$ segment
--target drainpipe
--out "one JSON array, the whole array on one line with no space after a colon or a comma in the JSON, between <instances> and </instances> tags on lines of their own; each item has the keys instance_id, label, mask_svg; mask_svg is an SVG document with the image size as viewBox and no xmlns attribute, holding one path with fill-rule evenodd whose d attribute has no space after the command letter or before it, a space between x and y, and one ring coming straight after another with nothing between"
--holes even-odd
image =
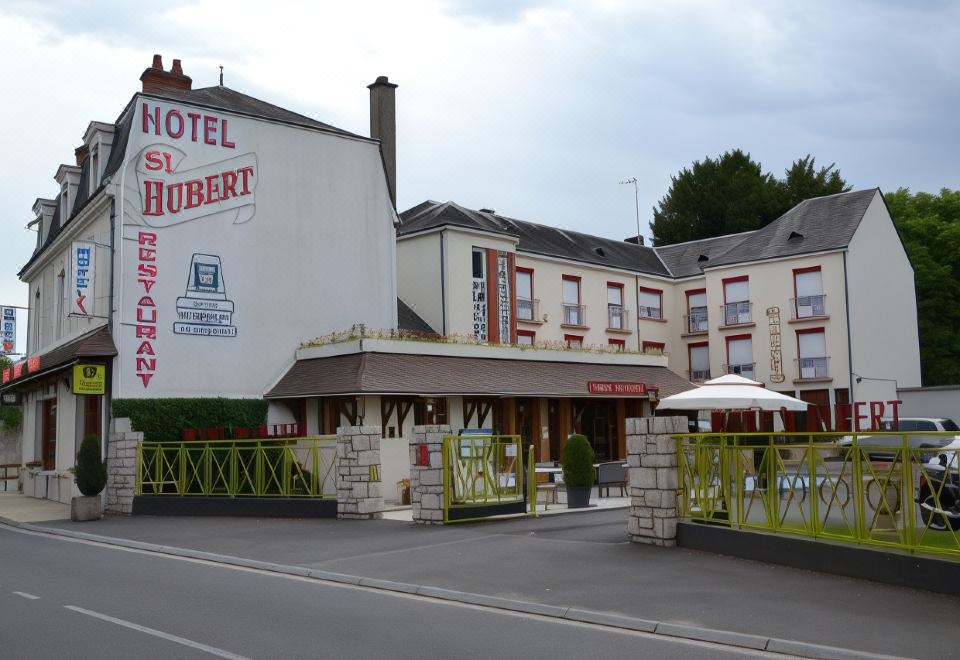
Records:
<instances>
[{"instance_id":1,"label":"drainpipe","mask_svg":"<svg viewBox=\"0 0 960 660\"><path fill-rule=\"evenodd\" d=\"M116 253L115 255L116 198L111 195L110 218L110 279L108 309L108 326L111 337L114 332L114 281ZM103 426L104 431L101 440L101 455L106 457L107 449L107 441L110 431L110 423L112 407L112 388L115 368L110 369L109 387L105 387L104 405L106 410L101 410L105 424ZM115 366L120 358L119 354L112 359Z\"/></svg>"},{"instance_id":2,"label":"drainpipe","mask_svg":"<svg viewBox=\"0 0 960 660\"><path fill-rule=\"evenodd\" d=\"M849 369L848 379L850 390L850 404L856 401L854 390L855 385L852 355L852 339L850 309L850 302L848 278L847 267L847 260L848 252L844 250L843 255L844 285L847 337L848 349L848 371Z\"/></svg>"},{"instance_id":3,"label":"drainpipe","mask_svg":"<svg viewBox=\"0 0 960 660\"><path fill-rule=\"evenodd\" d=\"M446 303L445 280L445 253L446 231L440 231L440 261L441 307L441 316L442 330L441 335L447 336L447 314Z\"/></svg>"}]
</instances>

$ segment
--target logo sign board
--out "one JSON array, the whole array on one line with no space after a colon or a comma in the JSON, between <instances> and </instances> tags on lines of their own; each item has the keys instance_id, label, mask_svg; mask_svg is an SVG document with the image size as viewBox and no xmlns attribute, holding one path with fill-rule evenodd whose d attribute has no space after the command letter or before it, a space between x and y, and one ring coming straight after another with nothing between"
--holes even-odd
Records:
<instances>
[{"instance_id":1,"label":"logo sign board","mask_svg":"<svg viewBox=\"0 0 960 660\"><path fill-rule=\"evenodd\" d=\"M13 353L15 349L16 335L16 310L12 307L0 307L0 354L6 354Z\"/></svg>"},{"instance_id":2,"label":"logo sign board","mask_svg":"<svg viewBox=\"0 0 960 660\"><path fill-rule=\"evenodd\" d=\"M630 382L590 381L588 383L588 391L590 394L613 395L631 395L646 394L648 390L646 383Z\"/></svg>"},{"instance_id":3,"label":"logo sign board","mask_svg":"<svg viewBox=\"0 0 960 660\"><path fill-rule=\"evenodd\" d=\"M78 364L73 366L73 384L72 391L74 394L97 395L101 395L105 393L105 365L99 364Z\"/></svg>"},{"instance_id":4,"label":"logo sign board","mask_svg":"<svg viewBox=\"0 0 960 660\"><path fill-rule=\"evenodd\" d=\"M95 259L95 245L90 242L76 241L71 246L70 302L69 314L86 316L91 314L93 310Z\"/></svg>"}]
</instances>

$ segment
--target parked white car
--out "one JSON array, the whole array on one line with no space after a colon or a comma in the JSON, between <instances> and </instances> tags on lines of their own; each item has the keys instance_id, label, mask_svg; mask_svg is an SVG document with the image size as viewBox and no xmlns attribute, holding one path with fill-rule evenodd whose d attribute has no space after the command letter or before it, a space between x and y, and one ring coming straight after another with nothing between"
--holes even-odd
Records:
<instances>
[{"instance_id":1,"label":"parked white car","mask_svg":"<svg viewBox=\"0 0 960 660\"><path fill-rule=\"evenodd\" d=\"M880 431L896 433L908 433L907 440L909 447L915 449L929 449L936 454L931 460L939 460L939 455L945 452L953 452L960 449L960 428L952 419L946 418L900 418L896 429L892 419L882 420ZM902 446L903 441L901 435L859 435L857 439L860 446L867 447L870 458L874 460L892 459L894 455L883 450L888 447L897 448ZM845 436L839 440L840 447L849 447L853 441L853 436ZM940 435L927 435L922 432L952 432L956 434L952 436ZM878 450L874 451L875 446Z\"/></svg>"}]
</instances>

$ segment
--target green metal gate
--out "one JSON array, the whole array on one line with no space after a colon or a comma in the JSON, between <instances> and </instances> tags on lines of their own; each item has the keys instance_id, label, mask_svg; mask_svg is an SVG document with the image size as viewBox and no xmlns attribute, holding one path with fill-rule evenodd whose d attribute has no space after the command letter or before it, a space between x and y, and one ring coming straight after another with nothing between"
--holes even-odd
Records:
<instances>
[{"instance_id":1,"label":"green metal gate","mask_svg":"<svg viewBox=\"0 0 960 660\"><path fill-rule=\"evenodd\" d=\"M525 470L522 442L520 436L472 435L446 436L443 440L443 496L444 522L457 522L510 514L533 514L535 510L535 492L533 446L529 447Z\"/></svg>"}]
</instances>

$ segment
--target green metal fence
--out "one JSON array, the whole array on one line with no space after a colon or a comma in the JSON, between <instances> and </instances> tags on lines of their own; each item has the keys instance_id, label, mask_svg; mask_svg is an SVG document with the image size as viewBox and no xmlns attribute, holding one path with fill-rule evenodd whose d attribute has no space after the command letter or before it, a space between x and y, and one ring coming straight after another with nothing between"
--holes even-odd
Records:
<instances>
[{"instance_id":1,"label":"green metal fence","mask_svg":"<svg viewBox=\"0 0 960 660\"><path fill-rule=\"evenodd\" d=\"M317 436L301 438L244 440L145 442L139 444L136 457L136 495L187 496L336 498L335 470L337 449L336 436Z\"/></svg>"},{"instance_id":2,"label":"green metal fence","mask_svg":"<svg viewBox=\"0 0 960 660\"><path fill-rule=\"evenodd\" d=\"M913 432L909 434L872 432L868 434L799 434L678 434L679 505L681 517L741 528L942 555L960 559L960 504L958 500L958 450L932 448L954 437L953 433Z\"/></svg>"},{"instance_id":3,"label":"green metal fence","mask_svg":"<svg viewBox=\"0 0 960 660\"><path fill-rule=\"evenodd\" d=\"M528 449L527 471L525 475L522 442L520 436L484 435L444 436L443 443L443 505L445 522L475 520L490 516L517 513L535 513L535 492L533 446Z\"/></svg>"}]
</instances>

